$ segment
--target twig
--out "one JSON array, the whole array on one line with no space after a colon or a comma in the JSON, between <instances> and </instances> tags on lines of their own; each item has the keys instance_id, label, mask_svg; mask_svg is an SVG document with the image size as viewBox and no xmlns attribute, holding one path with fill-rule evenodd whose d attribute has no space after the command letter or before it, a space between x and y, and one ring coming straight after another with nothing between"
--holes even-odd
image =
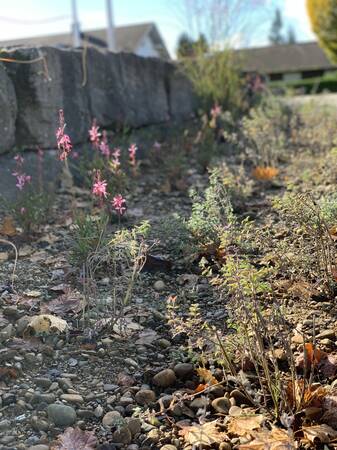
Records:
<instances>
[{"instance_id":1,"label":"twig","mask_svg":"<svg viewBox=\"0 0 337 450\"><path fill-rule=\"evenodd\" d=\"M14 243L4 239L0 239L0 243L2 243L6 245L9 245L13 247L15 252L15 259L14 266L11 279L11 287L14 291L14 281L15 273L17 265L18 257L18 252L17 248Z\"/></svg>"}]
</instances>

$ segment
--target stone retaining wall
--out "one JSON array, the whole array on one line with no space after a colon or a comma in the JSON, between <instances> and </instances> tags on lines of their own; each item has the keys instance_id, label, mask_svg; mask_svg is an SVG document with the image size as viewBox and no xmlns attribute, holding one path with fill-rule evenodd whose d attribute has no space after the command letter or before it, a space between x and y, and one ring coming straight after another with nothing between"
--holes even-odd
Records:
<instances>
[{"instance_id":1,"label":"stone retaining wall","mask_svg":"<svg viewBox=\"0 0 337 450\"><path fill-rule=\"evenodd\" d=\"M140 127L175 120L190 119L195 109L195 100L190 83L179 71L175 65L153 58L143 58L132 54L122 53L118 54L104 53L92 48L86 50L62 49L51 47L17 48L1 51L0 56L21 61L33 60L43 55L44 59L31 64L0 62L0 154L14 149L48 149L55 148L55 130L57 126L59 108L64 109L68 132L74 144L87 142L88 132L92 119L96 118L99 125L108 128L114 128L126 125L130 127Z\"/></svg>"}]
</instances>

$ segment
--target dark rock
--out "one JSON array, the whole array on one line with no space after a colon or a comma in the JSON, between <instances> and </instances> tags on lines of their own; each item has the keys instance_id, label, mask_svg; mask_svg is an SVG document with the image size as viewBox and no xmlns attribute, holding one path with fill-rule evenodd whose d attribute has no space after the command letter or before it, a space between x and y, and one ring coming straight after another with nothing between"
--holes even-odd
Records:
<instances>
[{"instance_id":1,"label":"dark rock","mask_svg":"<svg viewBox=\"0 0 337 450\"><path fill-rule=\"evenodd\" d=\"M176 364L174 368L174 371L177 377L181 379L185 379L193 375L194 369L194 368L193 364L187 363L178 363L180 364Z\"/></svg>"},{"instance_id":2,"label":"dark rock","mask_svg":"<svg viewBox=\"0 0 337 450\"><path fill-rule=\"evenodd\" d=\"M17 113L17 106L16 95L14 86L7 73L4 64L0 64L0 102L1 106L0 123L1 136L0 143L0 153L8 151L14 146L15 140L15 124Z\"/></svg>"},{"instance_id":3,"label":"dark rock","mask_svg":"<svg viewBox=\"0 0 337 450\"><path fill-rule=\"evenodd\" d=\"M218 412L224 414L228 414L231 404L228 398L224 397L220 397L213 400L212 403L211 402L213 408Z\"/></svg>"},{"instance_id":4,"label":"dark rock","mask_svg":"<svg viewBox=\"0 0 337 450\"><path fill-rule=\"evenodd\" d=\"M176 381L176 376L173 370L171 369L165 369L157 373L153 378L153 383L157 386L164 388L174 385Z\"/></svg>"},{"instance_id":5,"label":"dark rock","mask_svg":"<svg viewBox=\"0 0 337 450\"><path fill-rule=\"evenodd\" d=\"M156 395L153 390L147 389L141 389L136 393L135 398L136 401L139 405L144 406L148 405L156 401Z\"/></svg>"},{"instance_id":6,"label":"dark rock","mask_svg":"<svg viewBox=\"0 0 337 450\"><path fill-rule=\"evenodd\" d=\"M56 403L49 405L47 411L49 420L53 422L57 426L65 427L70 426L74 424L76 420L76 411L72 407Z\"/></svg>"}]
</instances>

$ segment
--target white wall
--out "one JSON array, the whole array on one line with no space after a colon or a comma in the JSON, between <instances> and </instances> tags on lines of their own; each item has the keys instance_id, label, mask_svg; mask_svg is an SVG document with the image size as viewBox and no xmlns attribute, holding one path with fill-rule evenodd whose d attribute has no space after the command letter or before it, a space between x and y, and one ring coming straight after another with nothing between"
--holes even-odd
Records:
<instances>
[{"instance_id":1,"label":"white wall","mask_svg":"<svg viewBox=\"0 0 337 450\"><path fill-rule=\"evenodd\" d=\"M150 39L149 35L146 35L142 40L137 49L135 52L137 55L145 57L158 57L159 59L160 55L159 52L156 50L151 39Z\"/></svg>"}]
</instances>

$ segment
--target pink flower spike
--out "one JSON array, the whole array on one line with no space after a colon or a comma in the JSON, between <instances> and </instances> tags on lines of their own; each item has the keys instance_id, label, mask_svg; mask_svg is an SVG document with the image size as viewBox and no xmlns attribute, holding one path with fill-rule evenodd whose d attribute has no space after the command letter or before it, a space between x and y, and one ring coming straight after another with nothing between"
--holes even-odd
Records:
<instances>
[{"instance_id":1,"label":"pink flower spike","mask_svg":"<svg viewBox=\"0 0 337 450\"><path fill-rule=\"evenodd\" d=\"M97 170L95 176L94 182L92 190L92 194L100 198L101 201L105 198L107 197L107 190L106 192L107 187L107 183L105 180L101 180L101 175L99 170Z\"/></svg>"},{"instance_id":2,"label":"pink flower spike","mask_svg":"<svg viewBox=\"0 0 337 450\"><path fill-rule=\"evenodd\" d=\"M136 145L137 144L132 144L129 149L130 163L132 166L136 166L136 153L138 149Z\"/></svg>"},{"instance_id":3,"label":"pink flower spike","mask_svg":"<svg viewBox=\"0 0 337 450\"><path fill-rule=\"evenodd\" d=\"M98 181L97 181L93 184L92 193L97 196L106 198L107 194L106 190L107 186L107 182L104 180L100 180Z\"/></svg>"},{"instance_id":4,"label":"pink flower spike","mask_svg":"<svg viewBox=\"0 0 337 450\"><path fill-rule=\"evenodd\" d=\"M99 145L100 150L102 154L108 158L110 157L110 151L107 138L107 134L105 130L103 132L103 136L101 141Z\"/></svg>"},{"instance_id":5,"label":"pink flower spike","mask_svg":"<svg viewBox=\"0 0 337 450\"><path fill-rule=\"evenodd\" d=\"M68 156L72 149L71 139L70 139L69 135L65 134L64 132L66 125L64 121L64 114L62 109L60 109L59 112L59 127L56 131L56 137L58 150L60 151L59 158L61 161L66 160Z\"/></svg>"},{"instance_id":6,"label":"pink flower spike","mask_svg":"<svg viewBox=\"0 0 337 450\"><path fill-rule=\"evenodd\" d=\"M100 145L100 141L101 133L99 132L99 128L97 125L96 119L94 119L91 127L89 130L89 137L90 141L95 149L98 149Z\"/></svg>"},{"instance_id":7,"label":"pink flower spike","mask_svg":"<svg viewBox=\"0 0 337 450\"><path fill-rule=\"evenodd\" d=\"M125 212L127 208L126 207L126 200L122 197L123 196L119 194L113 198L112 202L111 202L113 207L117 213L118 215L122 216Z\"/></svg>"},{"instance_id":8,"label":"pink flower spike","mask_svg":"<svg viewBox=\"0 0 337 450\"><path fill-rule=\"evenodd\" d=\"M21 165L20 166L23 164L24 160L24 159L21 155L17 154L14 158L15 162L16 160L17 165Z\"/></svg>"},{"instance_id":9,"label":"pink flower spike","mask_svg":"<svg viewBox=\"0 0 337 450\"><path fill-rule=\"evenodd\" d=\"M157 141L155 141L153 145L153 148L157 150L160 150L162 145L162 144Z\"/></svg>"},{"instance_id":10,"label":"pink flower spike","mask_svg":"<svg viewBox=\"0 0 337 450\"><path fill-rule=\"evenodd\" d=\"M22 191L26 183L30 183L31 181L31 176L25 174L13 173L13 176L16 176L16 187L21 191Z\"/></svg>"},{"instance_id":11,"label":"pink flower spike","mask_svg":"<svg viewBox=\"0 0 337 450\"><path fill-rule=\"evenodd\" d=\"M115 167L119 167L121 163L120 162L120 158L121 152L120 148L115 148L112 154L113 158L113 160L112 161Z\"/></svg>"}]
</instances>

